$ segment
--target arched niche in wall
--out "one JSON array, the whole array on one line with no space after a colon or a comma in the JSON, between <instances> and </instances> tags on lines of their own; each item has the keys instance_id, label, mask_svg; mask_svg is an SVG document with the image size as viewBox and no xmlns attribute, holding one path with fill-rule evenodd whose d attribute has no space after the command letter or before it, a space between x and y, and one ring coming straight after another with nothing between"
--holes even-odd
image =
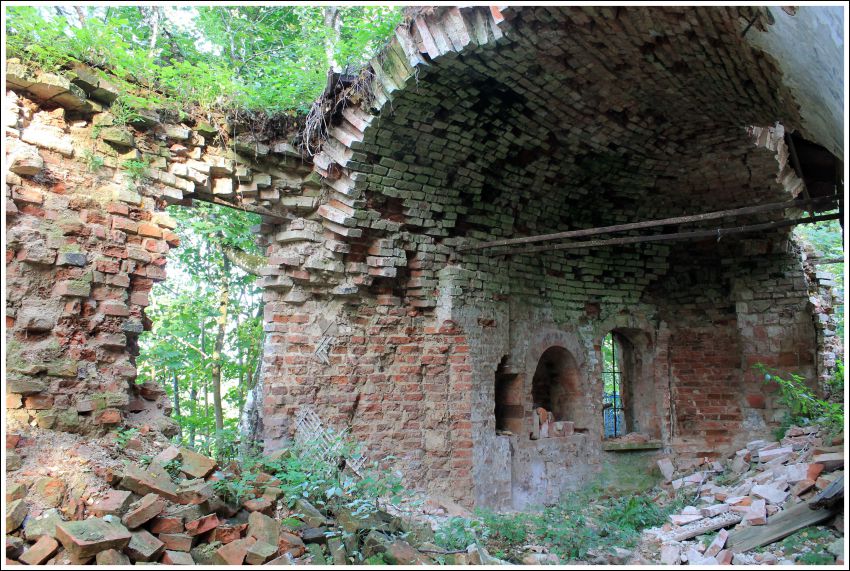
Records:
<instances>
[{"instance_id":1,"label":"arched niche in wall","mask_svg":"<svg viewBox=\"0 0 850 571\"><path fill-rule=\"evenodd\" d=\"M586 428L587 419L584 418L584 408L585 397L581 374L575 358L565 347L553 346L545 350L539 359L532 381L532 395L533 411L542 408L553 414L554 421L573 421L577 430Z\"/></svg>"}]
</instances>

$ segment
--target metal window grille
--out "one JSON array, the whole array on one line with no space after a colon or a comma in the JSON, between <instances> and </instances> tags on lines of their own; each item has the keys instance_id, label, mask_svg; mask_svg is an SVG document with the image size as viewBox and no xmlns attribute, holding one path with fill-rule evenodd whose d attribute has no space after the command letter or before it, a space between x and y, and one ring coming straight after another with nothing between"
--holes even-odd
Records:
<instances>
[{"instance_id":1,"label":"metal window grille","mask_svg":"<svg viewBox=\"0 0 850 571\"><path fill-rule=\"evenodd\" d=\"M305 448L320 457L326 463L334 465L338 462L343 453L343 440L346 433L339 433L330 428L324 426L319 416L311 407L303 406L298 411L295 421L295 440L298 445ZM358 458L346 458L346 464L357 476L362 476L361 471L366 462L366 456L361 454Z\"/></svg>"},{"instance_id":2,"label":"metal window grille","mask_svg":"<svg viewBox=\"0 0 850 571\"><path fill-rule=\"evenodd\" d=\"M625 422L621 396L622 389L621 384L621 373L617 356L617 344L613 335L609 333L602 342L610 347L611 359L603 358L603 410L604 438L615 438L622 435L625 431Z\"/></svg>"}]
</instances>

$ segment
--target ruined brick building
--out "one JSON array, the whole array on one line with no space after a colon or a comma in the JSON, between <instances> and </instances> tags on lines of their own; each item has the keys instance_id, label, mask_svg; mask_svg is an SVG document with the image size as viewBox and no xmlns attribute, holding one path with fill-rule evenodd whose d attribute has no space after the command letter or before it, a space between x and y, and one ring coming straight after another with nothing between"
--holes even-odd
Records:
<instances>
[{"instance_id":1,"label":"ruined brick building","mask_svg":"<svg viewBox=\"0 0 850 571\"><path fill-rule=\"evenodd\" d=\"M662 7L475 7L422 10L403 25L371 67L368 88L329 96L329 127L315 154L306 159L286 139L237 135L231 150L215 147L210 125L173 123L154 114L130 129L111 124L106 108L116 95L107 81L81 69L65 76L35 75L7 62L6 288L7 413L58 430L85 431L164 407L156 387L135 384L134 356L152 283L166 278L167 251L178 243L164 206L193 199L221 201L265 214L257 237L267 248L261 435L268 451L284 444L299 406L311 404L330 425L350 428L374 459L393 454L411 484L471 504L501 508L526 506L588 482L603 464L630 455L652 460L657 453L712 457L768 431L778 418L778 401L750 367L758 361L817 380L829 377L841 342L835 339L831 295L780 221L805 216L799 207L764 208L735 219L715 219L595 236L591 240L655 235L655 240L563 247L579 240L477 247L486 242L805 200L811 214L834 209L843 182L843 22L840 8ZM603 437L600 344L613 331L623 354L627 429L648 436L644 451L615 451ZM149 182L131 190L117 164L129 156L150 158ZM569 425L548 438L531 439L536 406ZM84 156L92 145L107 155L107 176L88 173ZM716 227L767 225L756 233L720 234ZM714 231L685 240L658 239L659 234Z\"/></svg>"}]
</instances>

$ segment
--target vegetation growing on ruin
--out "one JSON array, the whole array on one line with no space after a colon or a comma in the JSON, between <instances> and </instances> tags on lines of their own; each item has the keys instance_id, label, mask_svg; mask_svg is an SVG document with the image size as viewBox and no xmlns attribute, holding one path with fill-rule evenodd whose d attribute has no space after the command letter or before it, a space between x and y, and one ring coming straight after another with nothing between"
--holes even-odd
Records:
<instances>
[{"instance_id":1,"label":"vegetation growing on ruin","mask_svg":"<svg viewBox=\"0 0 850 571\"><path fill-rule=\"evenodd\" d=\"M840 224L837 220L832 220L797 226L795 230L796 236L810 245L818 257L827 260L841 260L837 263L831 263L818 265L817 269L830 275L834 283L835 305L834 310L836 325L836 334L843 341L845 333L844 320L844 294L845 290L844 277L844 255L842 239L842 230Z\"/></svg>"},{"instance_id":2,"label":"vegetation growing on ruin","mask_svg":"<svg viewBox=\"0 0 850 571\"><path fill-rule=\"evenodd\" d=\"M824 427L832 434L839 434L844 429L844 406L843 401L844 379L844 363L838 361L835 372L825 388L834 399L818 397L814 390L808 386L804 377L791 373L784 373L758 363L753 367L764 375L764 382L777 388L781 404L786 408L786 416L775 434L780 440L791 425L806 425L816 423Z\"/></svg>"},{"instance_id":3,"label":"vegetation growing on ruin","mask_svg":"<svg viewBox=\"0 0 850 571\"><path fill-rule=\"evenodd\" d=\"M82 61L126 81L127 101L132 107L169 108L180 111L194 109L199 112L222 112L305 113L326 86L328 68L357 70L381 49L402 17L401 8L384 6L319 7L304 5L280 6L188 6L173 7L155 6L105 6L57 7L11 6L6 9L7 57L16 57L36 70L57 71Z\"/></svg>"}]
</instances>

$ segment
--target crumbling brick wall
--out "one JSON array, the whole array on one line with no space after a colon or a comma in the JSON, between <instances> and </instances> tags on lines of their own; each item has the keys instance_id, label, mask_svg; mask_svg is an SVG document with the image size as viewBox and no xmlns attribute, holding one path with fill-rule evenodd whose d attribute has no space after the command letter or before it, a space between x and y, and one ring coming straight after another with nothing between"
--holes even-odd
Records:
<instances>
[{"instance_id":1,"label":"crumbling brick wall","mask_svg":"<svg viewBox=\"0 0 850 571\"><path fill-rule=\"evenodd\" d=\"M661 451L705 456L767 431L776 420L777 403L749 368L757 360L809 375L822 375L830 354L829 319L809 304L809 283L786 230L744 240L665 242L504 255L462 248L474 242L689 214L791 199L801 193L778 127L746 130L747 125L798 124L799 113L772 62L741 40L739 9L543 7L520 9L453 8L422 12L404 27L373 65L374 79L367 100L344 106L312 161L297 156L289 142L272 138L237 139L232 153L218 147L201 125L179 125L161 121L114 133L102 144L155 159L152 180L130 192L118 168L101 184L86 170L82 154L101 119L91 91L79 101L35 104L11 94L16 120L7 129L13 175L9 175L7 340L14 349L9 388L12 413L66 429L131 418L133 406L155 409L156 387L135 387L132 357L151 283L164 278L167 249L176 245L164 204L199 196L265 212L258 234L269 258L263 272L266 342L263 358L263 436L268 450L285 444L298 406L311 405L332 427L350 429L372 458L401 469L411 484L471 504L522 508L586 483L612 455L602 447L601 341L613 329L632 337L641 356L641 389L653 394L655 422L647 422ZM579 367L581 433L532 441L532 381L540 356L551 347L563 347ZM498 366L517 376L522 392L522 432L496 435L494 382ZM18 92L46 82L20 74ZM26 146L26 130L44 124ZM59 368L63 358L78 365L76 370Z\"/></svg>"}]
</instances>

